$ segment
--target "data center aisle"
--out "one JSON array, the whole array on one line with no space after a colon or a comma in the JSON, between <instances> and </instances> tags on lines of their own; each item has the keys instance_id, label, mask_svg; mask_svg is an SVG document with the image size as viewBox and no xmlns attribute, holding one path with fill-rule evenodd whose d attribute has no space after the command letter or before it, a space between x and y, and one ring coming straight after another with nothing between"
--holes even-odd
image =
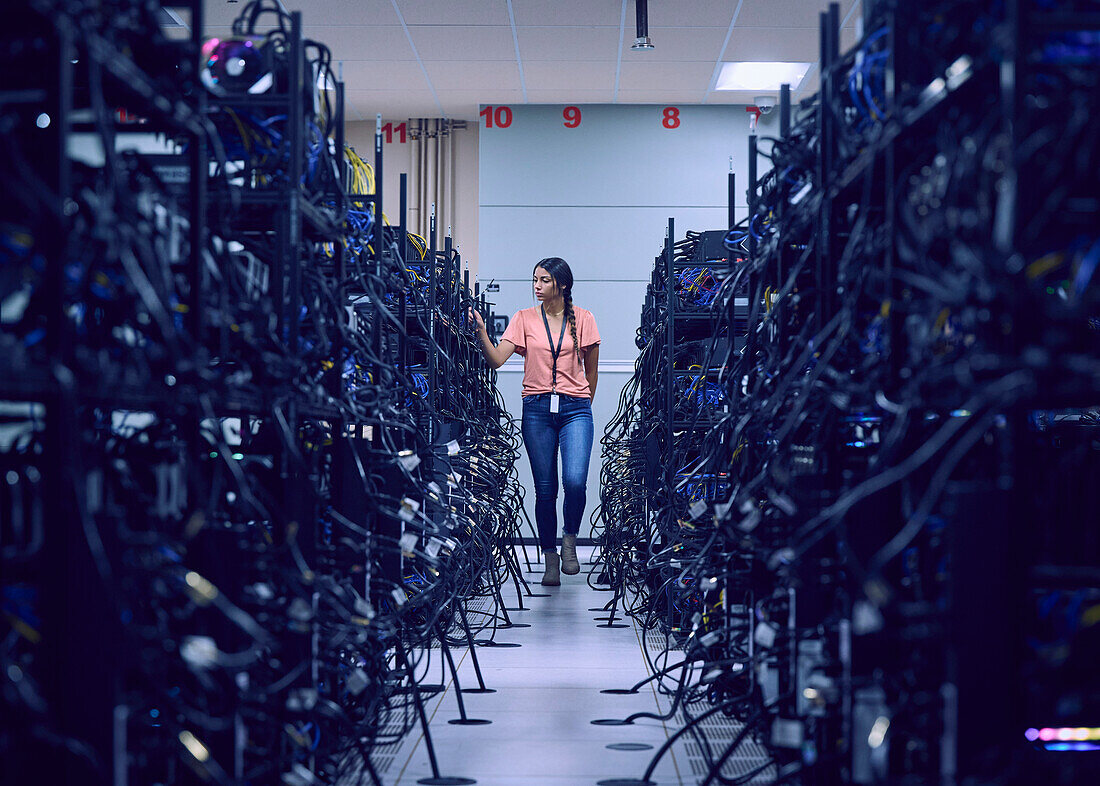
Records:
<instances>
[{"instance_id":1,"label":"data center aisle","mask_svg":"<svg viewBox=\"0 0 1100 786\"><path fill-rule=\"evenodd\" d=\"M585 582L588 565L582 564L581 575L564 577L561 588L543 588L538 585L540 574L528 574L533 592L552 595L526 599L530 611L512 613L513 619L532 626L499 631L497 641L519 643L521 647L478 647L478 653L486 685L498 692L489 694L462 694L468 717L493 721L486 726L451 725L446 722L459 716L453 685L429 703L430 725L442 775L474 778L480 786L577 786L615 778L640 778L654 753L672 733L660 720L643 719L626 726L601 726L590 724L596 718L621 718L638 711L659 713L658 697L648 684L637 695L603 695L601 689L629 687L649 675L639 633L630 619L626 628L600 628L593 618L603 615L588 610L605 604L610 594L592 591ZM384 776L386 783L407 786L432 774L423 737L414 732ZM683 786L694 781L681 780L673 750L661 762L651 779L661 786ZM478 685L468 654L458 667L462 688ZM631 751L608 749L608 744L635 743L653 747ZM591 554L591 548L580 550L583 564Z\"/></svg>"}]
</instances>

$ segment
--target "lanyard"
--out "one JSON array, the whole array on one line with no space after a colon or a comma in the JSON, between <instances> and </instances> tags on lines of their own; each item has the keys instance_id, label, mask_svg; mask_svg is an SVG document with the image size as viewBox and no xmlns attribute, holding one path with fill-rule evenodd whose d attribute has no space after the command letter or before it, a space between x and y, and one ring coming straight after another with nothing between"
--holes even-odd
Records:
<instances>
[{"instance_id":1,"label":"lanyard","mask_svg":"<svg viewBox=\"0 0 1100 786\"><path fill-rule=\"evenodd\" d=\"M556 391L557 360L560 354L564 337L565 325L565 318L563 313L562 318L562 323L557 348L555 349L553 343L552 336L544 306L540 306L540 308L553 360L552 367L552 390Z\"/></svg>"}]
</instances>

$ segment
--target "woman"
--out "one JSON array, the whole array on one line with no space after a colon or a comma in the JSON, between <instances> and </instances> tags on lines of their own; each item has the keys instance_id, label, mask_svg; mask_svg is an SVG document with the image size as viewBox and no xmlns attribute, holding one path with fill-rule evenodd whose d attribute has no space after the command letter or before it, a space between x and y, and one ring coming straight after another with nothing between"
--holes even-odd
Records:
<instances>
[{"instance_id":1,"label":"woman","mask_svg":"<svg viewBox=\"0 0 1100 786\"><path fill-rule=\"evenodd\" d=\"M572 296L573 276L567 263L559 257L541 259L533 271L534 294L540 305L519 311L513 316L498 345L493 345L480 315L474 313L481 349L491 367L498 368L516 351L524 358L522 431L535 485L535 510L540 546L546 560L542 585L559 586L561 571L571 576L581 571L575 546L586 502L586 483L594 434L591 404L596 387L600 338L592 312L574 306ZM564 494L562 551L557 554L557 452L561 447Z\"/></svg>"}]
</instances>

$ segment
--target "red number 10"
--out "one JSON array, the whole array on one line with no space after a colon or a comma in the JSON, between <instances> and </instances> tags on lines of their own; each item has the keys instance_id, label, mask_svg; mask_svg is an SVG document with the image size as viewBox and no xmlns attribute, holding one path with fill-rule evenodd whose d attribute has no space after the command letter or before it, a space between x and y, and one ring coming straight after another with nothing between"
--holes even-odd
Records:
<instances>
[{"instance_id":1,"label":"red number 10","mask_svg":"<svg viewBox=\"0 0 1100 786\"><path fill-rule=\"evenodd\" d=\"M580 108L576 106L568 106L563 109L563 125L567 128L576 128L580 125L582 116Z\"/></svg>"},{"instance_id":2,"label":"red number 10","mask_svg":"<svg viewBox=\"0 0 1100 786\"><path fill-rule=\"evenodd\" d=\"M487 106L478 113L485 119L485 127L490 128L494 127L494 120L496 126L500 128L508 128L512 122L512 110L506 106L499 106L497 107Z\"/></svg>"}]
</instances>

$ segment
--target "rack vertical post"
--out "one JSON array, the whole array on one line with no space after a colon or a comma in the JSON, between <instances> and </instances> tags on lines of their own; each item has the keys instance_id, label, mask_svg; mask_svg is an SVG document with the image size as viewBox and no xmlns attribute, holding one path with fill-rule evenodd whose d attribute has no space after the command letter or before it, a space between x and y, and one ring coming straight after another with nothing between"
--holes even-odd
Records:
<instances>
[{"instance_id":1,"label":"rack vertical post","mask_svg":"<svg viewBox=\"0 0 1100 786\"><path fill-rule=\"evenodd\" d=\"M406 257L408 245L407 224L407 183L408 177L406 173L401 173L399 180L399 220L398 243L399 251L398 260L404 271L407 264ZM400 365L403 374L407 371L408 365L407 305L407 288L403 286L399 296L399 320L402 328L398 336L398 350Z\"/></svg>"},{"instance_id":2,"label":"rack vertical post","mask_svg":"<svg viewBox=\"0 0 1100 786\"><path fill-rule=\"evenodd\" d=\"M443 263L446 267L447 275L446 280L447 288L445 308L448 315L455 314L453 304L455 289L452 285L451 266L453 251L453 240L449 233L444 238ZM441 408L450 408L452 402L450 398L450 384L449 371L452 364L444 364L442 377L439 381L440 387L440 393L437 399ZM449 341L452 334L452 330L448 329L445 334ZM448 348L448 352L453 351L454 347L453 342ZM455 326L446 326L450 329Z\"/></svg>"},{"instance_id":3,"label":"rack vertical post","mask_svg":"<svg viewBox=\"0 0 1100 786\"><path fill-rule=\"evenodd\" d=\"M299 351L301 293L301 245L302 237L301 214L301 182L303 177L305 152L305 112L303 96L305 88L304 59L301 12L296 11L291 13L290 75L288 124L289 136L289 156L286 187L287 231L283 250L289 276L289 284L287 316L287 341L290 355L297 355Z\"/></svg>"},{"instance_id":4,"label":"rack vertical post","mask_svg":"<svg viewBox=\"0 0 1100 786\"><path fill-rule=\"evenodd\" d=\"M348 205L346 199L348 176L344 158L345 138L344 116L345 100L345 84L341 81L335 84L336 102L335 125L336 161L340 187L337 191L337 202L340 216L346 216ZM336 300L343 309L347 302L346 283L346 256L348 252L344 243L338 241L333 243L334 265L334 284ZM334 363L330 380L330 392L334 395L339 395L342 386L344 347L341 331L336 331L333 340L333 351Z\"/></svg>"},{"instance_id":5,"label":"rack vertical post","mask_svg":"<svg viewBox=\"0 0 1100 786\"><path fill-rule=\"evenodd\" d=\"M208 166L209 155L205 130L201 127L194 130L188 141L188 152L190 216L189 237L190 253L187 276L190 286L185 323L195 340L201 340L203 325L203 310L201 302L205 273L202 250L205 242ZM196 53L202 50L204 3L200 1L191 3L191 43ZM206 90L198 89L194 95L197 116L205 119L207 110Z\"/></svg>"},{"instance_id":6,"label":"rack vertical post","mask_svg":"<svg viewBox=\"0 0 1100 786\"><path fill-rule=\"evenodd\" d=\"M779 286L784 280L784 254L785 246L782 238L783 228L783 223L782 219L786 211L787 198L784 194L784 183L776 181L776 187L781 195L776 204L776 222L780 236L776 245L775 280ZM779 106L780 108L779 133L780 140L786 142L790 134L791 110L790 85L785 83L781 85Z\"/></svg>"},{"instance_id":7,"label":"rack vertical post","mask_svg":"<svg viewBox=\"0 0 1100 786\"><path fill-rule=\"evenodd\" d=\"M373 210L372 241L374 268L375 275L380 278L382 274L382 255L386 240L385 233L382 193L383 159L381 114L376 116L374 156L374 193L372 197ZM376 383L381 380L382 360L382 347L381 314L376 307L373 319L372 345L378 361L375 365L375 377Z\"/></svg>"},{"instance_id":8,"label":"rack vertical post","mask_svg":"<svg viewBox=\"0 0 1100 786\"><path fill-rule=\"evenodd\" d=\"M429 265L429 290L427 324L430 338L434 341L435 333L436 292L437 288L436 261L436 224L435 205L433 202L429 222L429 231L427 260ZM435 352L430 352L428 357L429 375L429 391L428 396L430 404L433 410L438 399L437 392L437 362ZM427 437L430 444L434 438L436 433L434 421L429 415L427 427Z\"/></svg>"},{"instance_id":9,"label":"rack vertical post","mask_svg":"<svg viewBox=\"0 0 1100 786\"><path fill-rule=\"evenodd\" d=\"M736 174L732 170L732 157L731 159L731 170L728 174L727 205L727 226L732 229L736 223Z\"/></svg>"},{"instance_id":10,"label":"rack vertical post","mask_svg":"<svg viewBox=\"0 0 1100 786\"><path fill-rule=\"evenodd\" d=\"M675 218L669 217L665 247L666 327L666 379L665 390L667 451L672 455L674 435L673 423L675 407L673 370L675 366L675 333L676 293L674 281L675 235ZM674 484L675 470L671 465L666 468L666 476L670 486Z\"/></svg>"}]
</instances>

